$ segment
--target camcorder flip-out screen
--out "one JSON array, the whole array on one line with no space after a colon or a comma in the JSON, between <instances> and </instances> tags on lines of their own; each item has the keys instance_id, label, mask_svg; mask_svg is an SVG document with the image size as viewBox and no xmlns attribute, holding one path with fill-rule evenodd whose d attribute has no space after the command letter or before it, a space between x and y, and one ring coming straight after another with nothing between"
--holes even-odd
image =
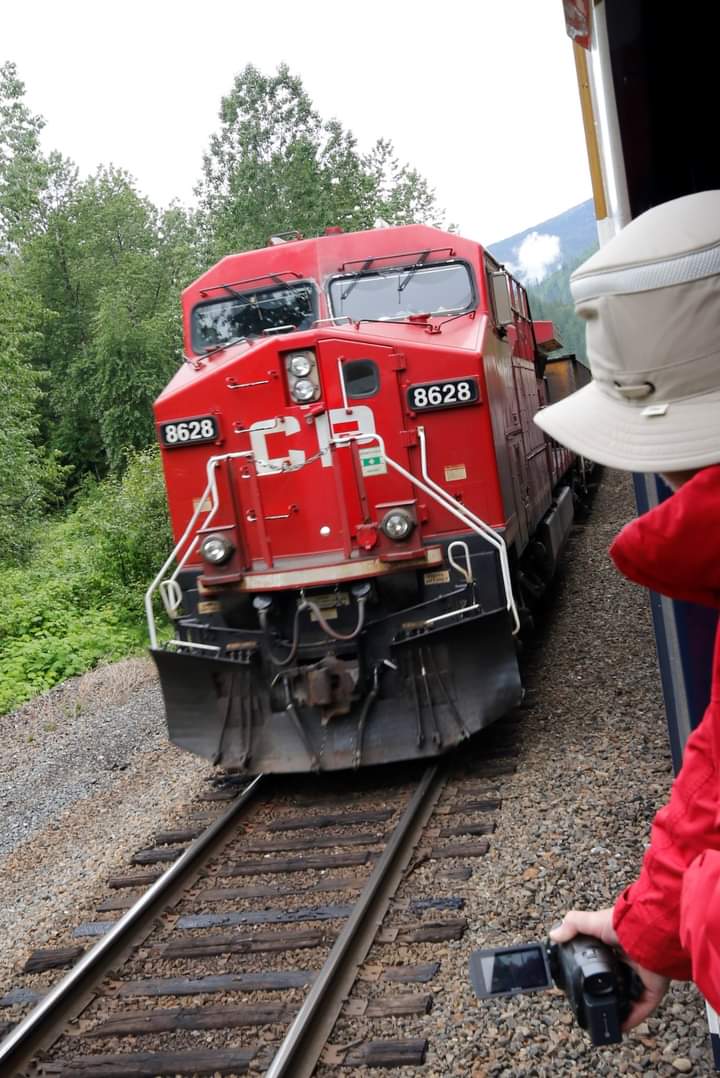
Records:
<instances>
[{"instance_id":1,"label":"camcorder flip-out screen","mask_svg":"<svg viewBox=\"0 0 720 1078\"><path fill-rule=\"evenodd\" d=\"M545 945L532 943L511 947L477 951L472 954L470 961L470 974L473 987L478 997L483 998L505 996L528 991L548 989L554 984L549 966Z\"/></svg>"}]
</instances>

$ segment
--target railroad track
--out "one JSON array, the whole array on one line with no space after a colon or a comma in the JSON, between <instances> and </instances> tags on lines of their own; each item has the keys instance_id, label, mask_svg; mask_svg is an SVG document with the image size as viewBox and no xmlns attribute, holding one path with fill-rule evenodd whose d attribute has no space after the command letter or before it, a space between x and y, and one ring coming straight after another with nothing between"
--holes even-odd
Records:
<instances>
[{"instance_id":1,"label":"railroad track","mask_svg":"<svg viewBox=\"0 0 720 1078\"><path fill-rule=\"evenodd\" d=\"M444 947L464 934L463 899L451 893L486 852L501 799L502 778L514 771L516 721L509 720L473 740L472 749L426 768L395 769L389 786L387 768L379 779L361 773L350 791L336 793L330 779L307 792L307 784L258 778L242 790L228 785L214 796L231 799L213 820L197 813L186 829L159 833L156 845L135 855L133 871L109 881L110 896L97 908L104 919L75 927L72 946L34 952L26 966L26 984L9 991L0 1001L19 1020L0 1045L0 1075L59 1075L68 1078L137 1078L171 1075L263 1073L270 1078L300 1078L325 1070L422 1065L429 1043L422 1024L432 1005L431 981L438 976ZM413 870L428 861L437 864L432 893L414 894ZM50 970L76 962L58 984L49 984ZM375 1025L385 1033L391 1023L395 1036L374 1036ZM77 941L97 937L87 951ZM157 866L168 862L171 867L158 876ZM343 1035L332 1040L339 1019ZM424 961L408 961L416 951ZM33 1011L20 1015L36 999Z\"/></svg>"}]
</instances>

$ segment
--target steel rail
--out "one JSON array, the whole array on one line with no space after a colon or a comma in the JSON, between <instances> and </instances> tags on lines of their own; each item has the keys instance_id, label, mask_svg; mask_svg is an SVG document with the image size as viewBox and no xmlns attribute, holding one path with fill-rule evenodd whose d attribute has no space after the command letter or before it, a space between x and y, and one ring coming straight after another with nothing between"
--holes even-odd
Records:
<instances>
[{"instance_id":1,"label":"steel rail","mask_svg":"<svg viewBox=\"0 0 720 1078\"><path fill-rule=\"evenodd\" d=\"M264 1078L310 1078L316 1066L354 981L359 967L367 955L391 900L409 863L418 841L438 799L446 778L437 763L426 770L407 807L307 997L265 1073Z\"/></svg>"},{"instance_id":2,"label":"steel rail","mask_svg":"<svg viewBox=\"0 0 720 1078\"><path fill-rule=\"evenodd\" d=\"M255 778L224 813L199 836L118 921L76 964L11 1032L0 1044L0 1074L16 1074L18 1067L27 1062L51 1033L53 1024L61 1022L77 998L89 989L91 984L116 956L117 952L133 941L128 938L132 930L148 919L163 899L168 899L171 889L189 873L200 855L220 837L224 829L255 795L264 778L262 774Z\"/></svg>"}]
</instances>

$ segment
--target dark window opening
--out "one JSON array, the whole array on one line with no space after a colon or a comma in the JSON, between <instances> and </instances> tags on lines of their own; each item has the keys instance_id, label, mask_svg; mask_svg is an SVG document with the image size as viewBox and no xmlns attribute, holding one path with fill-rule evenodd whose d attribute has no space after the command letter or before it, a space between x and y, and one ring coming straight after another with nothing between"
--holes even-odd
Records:
<instances>
[{"instance_id":1,"label":"dark window opening","mask_svg":"<svg viewBox=\"0 0 720 1078\"><path fill-rule=\"evenodd\" d=\"M370 359L360 359L343 364L343 375L348 398L356 399L372 396L378 391L380 383L378 366Z\"/></svg>"},{"instance_id":2,"label":"dark window opening","mask_svg":"<svg viewBox=\"0 0 720 1078\"><path fill-rule=\"evenodd\" d=\"M261 336L265 331L286 327L297 329L308 329L316 317L314 287L308 282L299 282L225 296L196 306L192 313L192 348L198 354L231 340Z\"/></svg>"}]
</instances>

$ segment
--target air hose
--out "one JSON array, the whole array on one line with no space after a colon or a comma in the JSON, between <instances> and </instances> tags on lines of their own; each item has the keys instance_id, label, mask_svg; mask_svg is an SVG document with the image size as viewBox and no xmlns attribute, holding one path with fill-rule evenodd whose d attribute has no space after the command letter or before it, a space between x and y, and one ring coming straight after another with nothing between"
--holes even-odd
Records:
<instances>
[{"instance_id":1,"label":"air hose","mask_svg":"<svg viewBox=\"0 0 720 1078\"><path fill-rule=\"evenodd\" d=\"M324 617L319 606L314 602L303 597L298 602L293 622L293 636L289 651L285 657L280 660L273 652L270 643L270 634L268 622L269 607L259 610L259 621L266 638L269 657L274 665L280 667L288 666L295 658L299 644L299 622L300 614L306 610L310 611L323 631L332 639L341 642L351 641L359 635L364 625L365 617L366 596L362 595L358 598L358 617L356 626L349 634L340 634L330 626Z\"/></svg>"}]
</instances>

